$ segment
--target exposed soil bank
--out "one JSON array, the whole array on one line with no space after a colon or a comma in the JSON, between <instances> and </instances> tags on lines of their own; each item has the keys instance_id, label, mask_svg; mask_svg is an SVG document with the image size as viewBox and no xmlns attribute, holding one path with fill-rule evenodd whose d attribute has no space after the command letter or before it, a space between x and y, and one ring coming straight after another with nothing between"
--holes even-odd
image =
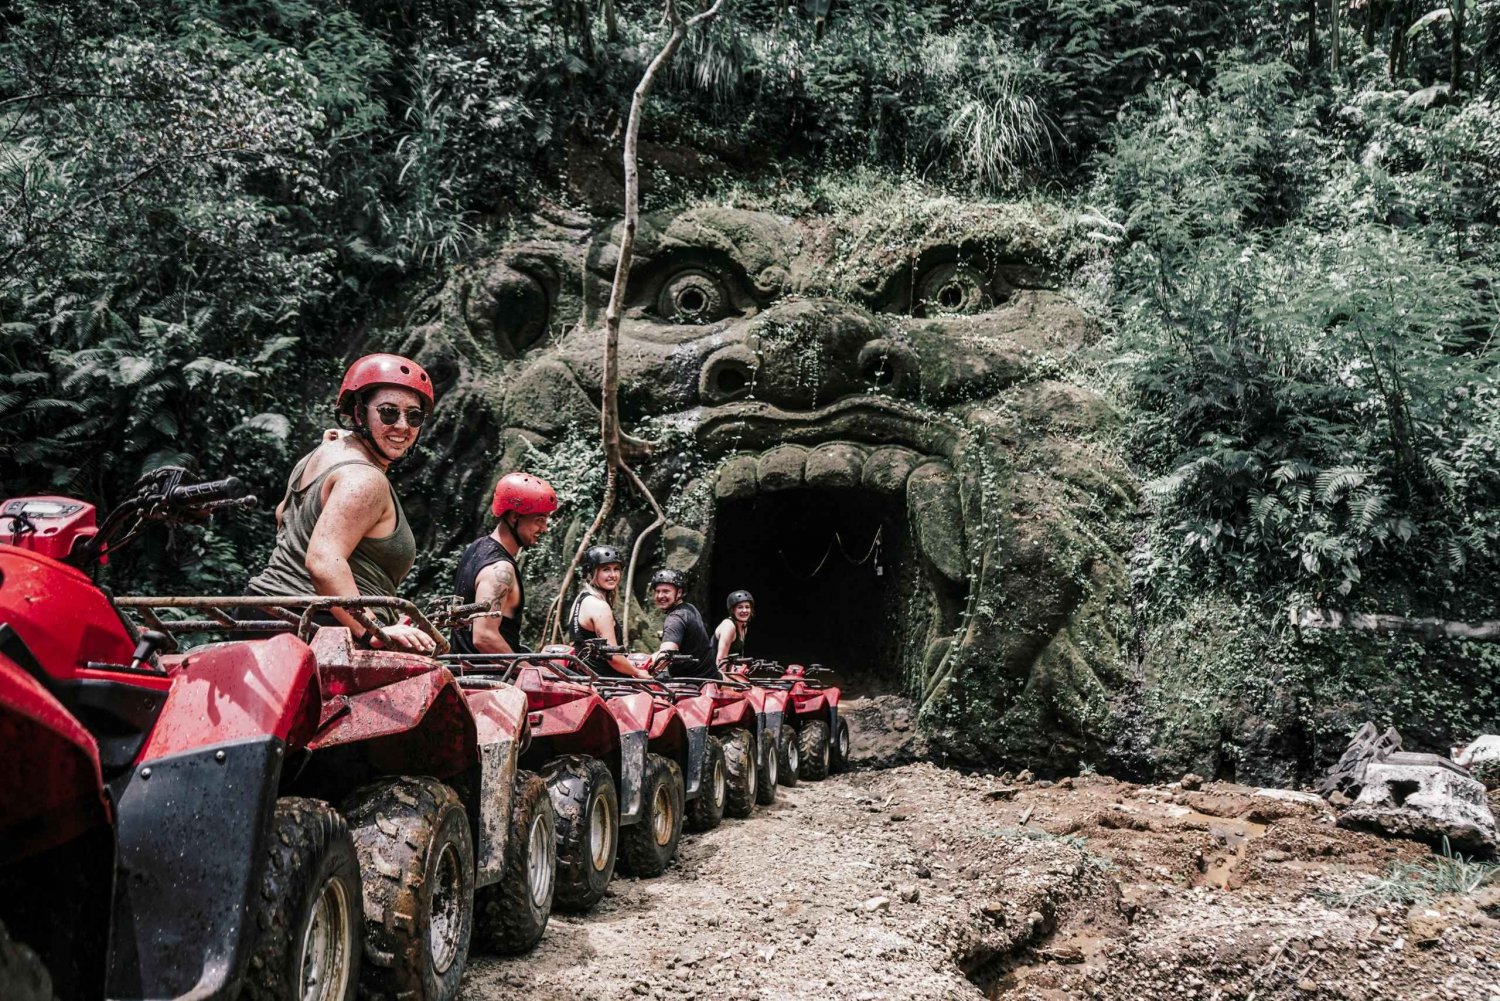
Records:
<instances>
[{"instance_id":1,"label":"exposed soil bank","mask_svg":"<svg viewBox=\"0 0 1500 1001\"><path fill-rule=\"evenodd\" d=\"M1317 805L1267 798L1246 787L1213 783L1195 792L1083 776L1057 786L1015 785L917 762L782 789L778 804L707 834L687 838L675 867L658 880L617 880L597 912L584 918L555 917L540 948L518 959L472 958L465 999L743 998L747 999L1110 998L1500 998L1500 893L1412 908L1339 908L1323 903L1316 892L1351 889L1398 859L1422 857L1425 847L1334 828ZM891 727L864 744L882 761L906 756L905 732Z\"/></svg>"}]
</instances>

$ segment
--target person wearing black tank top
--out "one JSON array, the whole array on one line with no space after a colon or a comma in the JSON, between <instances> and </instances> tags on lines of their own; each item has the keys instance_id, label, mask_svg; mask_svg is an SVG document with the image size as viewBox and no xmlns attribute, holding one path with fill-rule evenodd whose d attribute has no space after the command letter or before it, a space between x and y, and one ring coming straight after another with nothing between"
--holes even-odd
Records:
<instances>
[{"instance_id":1,"label":"person wearing black tank top","mask_svg":"<svg viewBox=\"0 0 1500 1001\"><path fill-rule=\"evenodd\" d=\"M463 554L456 574L455 591L465 604L480 603L489 610L452 631L451 640L454 651L461 654L530 652L521 642L520 632L524 607L524 591L516 561L521 550L536 544L549 527L550 517L559 505L556 493L544 479L514 471L501 477L495 488L491 509L498 521L492 532L471 544Z\"/></svg>"},{"instance_id":2,"label":"person wearing black tank top","mask_svg":"<svg viewBox=\"0 0 1500 1001\"><path fill-rule=\"evenodd\" d=\"M588 548L579 568L585 585L575 599L569 615L568 630L575 654L598 673L650 679L650 672L633 664L622 653L604 654L591 647L590 641L603 639L606 646L617 647L622 645L612 607L623 569L623 560L618 550L611 546L600 545Z\"/></svg>"},{"instance_id":3,"label":"person wearing black tank top","mask_svg":"<svg viewBox=\"0 0 1500 1001\"><path fill-rule=\"evenodd\" d=\"M728 659L746 656L746 642L749 623L754 615L754 599L750 592L738 589L726 597L726 609L729 614L715 629L716 664L722 669Z\"/></svg>"}]
</instances>

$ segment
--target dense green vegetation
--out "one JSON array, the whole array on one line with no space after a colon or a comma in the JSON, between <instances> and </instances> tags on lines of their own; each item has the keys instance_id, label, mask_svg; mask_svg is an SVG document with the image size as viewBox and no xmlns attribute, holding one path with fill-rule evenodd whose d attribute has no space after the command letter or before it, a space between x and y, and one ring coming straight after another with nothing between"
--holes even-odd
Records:
<instances>
[{"instance_id":1,"label":"dense green vegetation","mask_svg":"<svg viewBox=\"0 0 1500 1001\"><path fill-rule=\"evenodd\" d=\"M644 138L710 151L740 185L815 198L826 177L855 169L950 191L1047 199L1075 214L1076 290L1098 308L1108 340L1075 376L1109 388L1129 417L1124 445L1149 488L1149 516L1133 560L1145 671L1169 695L1140 706L1148 743L1177 726L1244 747L1234 721L1276 719L1301 757L1320 755L1361 712L1382 712L1432 738L1496 720L1497 695L1481 652L1299 638L1284 626L1288 608L1343 605L1474 620L1498 616L1500 394L1490 367L1497 315L1492 273L1500 259L1500 2L1429 9L1406 0L1351 4L1134 0L808 1L730 0L728 15L686 49L659 88ZM6 492L56 490L111 501L143 470L168 462L241 473L268 497L327 414L327 394L351 345L395 346L417 294L542 201L568 201L567 164L577 149L607 150L660 25L658 5L640 0L347 0L15 1L0 17L0 473ZM148 549L115 570L138 587L234 587L270 541L230 522L201 542L208 558L185 569ZM648 200L663 205L725 181L724 176L648 173ZM1444 680L1402 705L1403 672L1437 665ZM1199 615L1208 627L1172 638Z\"/></svg>"}]
</instances>

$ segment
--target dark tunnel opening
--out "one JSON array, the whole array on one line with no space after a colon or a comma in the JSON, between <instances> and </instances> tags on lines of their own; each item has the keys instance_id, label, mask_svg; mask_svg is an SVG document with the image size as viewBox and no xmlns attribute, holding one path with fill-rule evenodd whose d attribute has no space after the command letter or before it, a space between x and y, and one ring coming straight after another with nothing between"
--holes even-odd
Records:
<instances>
[{"instance_id":1,"label":"dark tunnel opening","mask_svg":"<svg viewBox=\"0 0 1500 1001\"><path fill-rule=\"evenodd\" d=\"M904 683L900 659L912 586L919 586L903 497L860 489L824 490L796 489L770 492L719 504L714 528L709 623L711 628L726 617L724 599L732 590L747 589L756 597L756 615L748 632L748 654L785 662L819 663L835 672L832 678L819 679L865 694L901 691Z\"/></svg>"}]
</instances>

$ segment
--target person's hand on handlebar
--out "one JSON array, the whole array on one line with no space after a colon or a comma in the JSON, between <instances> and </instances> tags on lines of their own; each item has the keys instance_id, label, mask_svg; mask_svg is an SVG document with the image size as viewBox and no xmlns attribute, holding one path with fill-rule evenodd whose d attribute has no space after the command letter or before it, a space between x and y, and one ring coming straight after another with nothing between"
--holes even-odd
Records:
<instances>
[{"instance_id":1,"label":"person's hand on handlebar","mask_svg":"<svg viewBox=\"0 0 1500 1001\"><path fill-rule=\"evenodd\" d=\"M436 645L433 637L423 630L413 625L398 624L383 627L384 634L390 644L389 648L383 645L378 637L371 635L368 640L373 649L393 649L422 654L433 654Z\"/></svg>"}]
</instances>

